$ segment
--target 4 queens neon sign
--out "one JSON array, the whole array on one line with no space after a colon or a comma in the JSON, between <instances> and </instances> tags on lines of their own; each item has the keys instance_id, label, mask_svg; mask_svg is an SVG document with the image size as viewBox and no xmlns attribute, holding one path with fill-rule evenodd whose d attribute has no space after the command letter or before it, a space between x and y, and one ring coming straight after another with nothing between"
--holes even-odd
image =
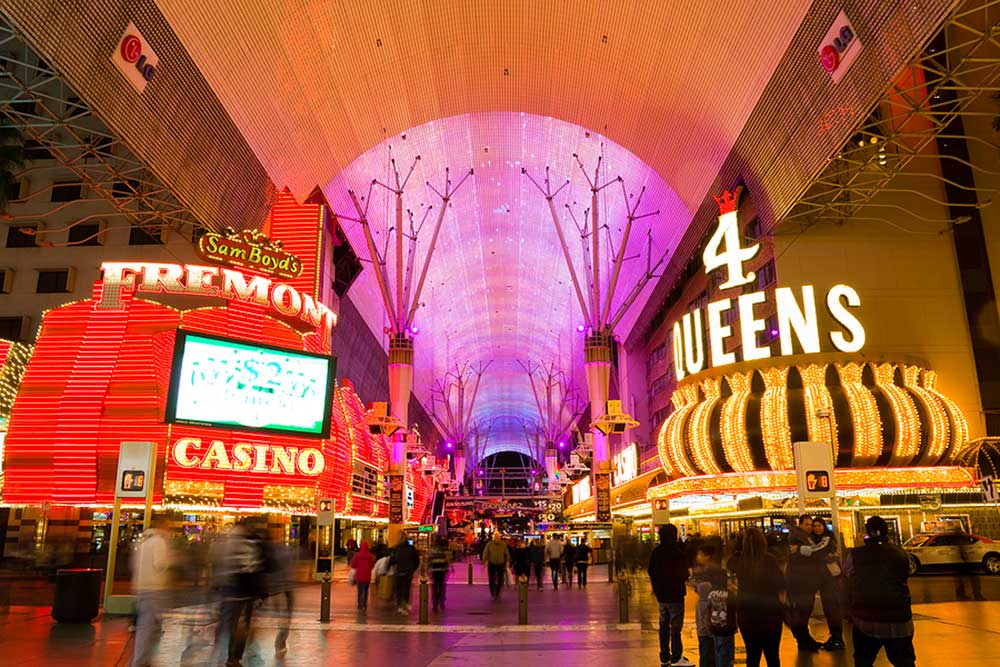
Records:
<instances>
[{"instance_id":1,"label":"4 queens neon sign","mask_svg":"<svg viewBox=\"0 0 1000 667\"><path fill-rule=\"evenodd\" d=\"M765 321L756 316L755 309L767 301L767 292L758 291L739 295L736 299L724 298L687 313L673 325L672 344L677 379L712 368L737 362L737 353L725 351L725 341L733 336L739 336L742 361L749 361L771 357L770 345L758 345L757 334L765 329ZM721 198L716 198L720 212L718 224L702 255L706 274L724 268L727 279L719 285L720 290L751 284L757 278L753 272L744 272L744 264L756 257L760 249L759 242L749 246L741 246L737 214L738 189L734 192L725 192ZM802 353L809 354L819 353L821 348L815 289L812 285L803 285L798 292L789 287L776 287L774 295L777 314L780 355L794 355L796 341ZM830 343L837 350L843 352L857 352L865 345L865 329L852 311L861 305L860 297L852 287L839 283L828 290L824 300L829 315L841 329L827 332ZM735 307L739 318L739 331L733 332L734 327L723 323L723 315Z\"/></svg>"}]
</instances>

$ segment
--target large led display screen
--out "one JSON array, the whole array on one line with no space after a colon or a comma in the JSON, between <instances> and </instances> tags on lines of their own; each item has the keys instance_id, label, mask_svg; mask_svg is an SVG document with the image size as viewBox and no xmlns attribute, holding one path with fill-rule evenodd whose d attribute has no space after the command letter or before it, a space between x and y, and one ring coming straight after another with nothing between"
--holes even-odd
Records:
<instances>
[{"instance_id":1,"label":"large led display screen","mask_svg":"<svg viewBox=\"0 0 1000 667\"><path fill-rule=\"evenodd\" d=\"M167 422L278 432L311 437L326 437L330 431L331 399L335 373L335 358L326 356L180 330L177 335L166 414Z\"/></svg>"}]
</instances>

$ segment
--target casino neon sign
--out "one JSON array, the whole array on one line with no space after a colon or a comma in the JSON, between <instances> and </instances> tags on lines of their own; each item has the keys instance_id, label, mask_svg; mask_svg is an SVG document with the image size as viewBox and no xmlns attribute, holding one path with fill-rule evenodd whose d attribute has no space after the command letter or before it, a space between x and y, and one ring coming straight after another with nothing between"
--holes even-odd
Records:
<instances>
[{"instance_id":1,"label":"casino neon sign","mask_svg":"<svg viewBox=\"0 0 1000 667\"><path fill-rule=\"evenodd\" d=\"M710 302L703 308L695 308L673 324L672 339L676 376L678 380L706 369L728 365L737 362L736 351L725 351L725 341L736 334L740 337L742 362L772 357L770 345L758 345L757 334L765 329L765 321L756 316L755 309L768 300L768 294L762 290L739 295L736 299L725 298ZM742 246L736 210L740 187L734 192L725 192L721 198L716 198L720 212L717 227L707 243L702 256L706 275L722 268L727 271L727 279L719 285L719 289L735 288L752 283L756 277L755 272L744 272L744 265L758 254L761 245ZM780 356L795 354L796 341L804 354L820 353L821 343L815 288L811 285L802 285L798 293L791 287L777 287L774 295L778 326ZM866 338L864 327L852 311L862 305L856 289L839 283L828 290L824 299L828 314L842 329L827 332L828 340L837 351L850 353L857 352L864 346ZM739 332L734 332L733 327L723 322L723 315L735 307L739 317Z\"/></svg>"},{"instance_id":2,"label":"casino neon sign","mask_svg":"<svg viewBox=\"0 0 1000 667\"><path fill-rule=\"evenodd\" d=\"M293 475L297 473L308 476L318 476L325 468L325 459L320 449L309 447L303 448L244 442L236 442L230 448L221 440L211 440L206 446L201 438L184 438L175 441L171 448L171 459L181 468Z\"/></svg>"},{"instance_id":3,"label":"casino neon sign","mask_svg":"<svg viewBox=\"0 0 1000 667\"><path fill-rule=\"evenodd\" d=\"M248 276L239 270L215 266L188 264L139 262L104 262L101 266L103 281L101 296L96 308L106 310L120 310L122 291L212 297L241 301L265 307L282 318L296 320L319 330L322 340L328 341L338 316L321 302L287 284L274 281L267 276Z\"/></svg>"}]
</instances>

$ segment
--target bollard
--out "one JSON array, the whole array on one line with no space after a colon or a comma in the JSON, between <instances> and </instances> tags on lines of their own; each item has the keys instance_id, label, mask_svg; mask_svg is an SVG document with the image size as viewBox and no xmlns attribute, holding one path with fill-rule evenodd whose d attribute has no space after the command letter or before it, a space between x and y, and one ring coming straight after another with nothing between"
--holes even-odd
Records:
<instances>
[{"instance_id":1,"label":"bollard","mask_svg":"<svg viewBox=\"0 0 1000 667\"><path fill-rule=\"evenodd\" d=\"M528 578L522 574L518 579L519 605L519 625L527 625L528 591Z\"/></svg>"},{"instance_id":2,"label":"bollard","mask_svg":"<svg viewBox=\"0 0 1000 667\"><path fill-rule=\"evenodd\" d=\"M429 616L428 607L429 601L428 588L428 579L425 573L421 575L419 589L419 624L426 625L429 623Z\"/></svg>"},{"instance_id":3,"label":"bollard","mask_svg":"<svg viewBox=\"0 0 1000 667\"><path fill-rule=\"evenodd\" d=\"M468 585L472 585L473 583L473 564L470 560L470 562L468 562Z\"/></svg>"},{"instance_id":4,"label":"bollard","mask_svg":"<svg viewBox=\"0 0 1000 667\"><path fill-rule=\"evenodd\" d=\"M619 619L619 623L624 624L629 622L628 593L628 580L624 571L619 573L617 582L618 596Z\"/></svg>"},{"instance_id":5,"label":"bollard","mask_svg":"<svg viewBox=\"0 0 1000 667\"><path fill-rule=\"evenodd\" d=\"M616 561L615 557L614 552L612 552L608 562L608 582L612 584L615 580L615 565Z\"/></svg>"},{"instance_id":6,"label":"bollard","mask_svg":"<svg viewBox=\"0 0 1000 667\"><path fill-rule=\"evenodd\" d=\"M319 622L324 623L330 623L331 591L332 579L329 572L324 573L321 585L321 610Z\"/></svg>"}]
</instances>

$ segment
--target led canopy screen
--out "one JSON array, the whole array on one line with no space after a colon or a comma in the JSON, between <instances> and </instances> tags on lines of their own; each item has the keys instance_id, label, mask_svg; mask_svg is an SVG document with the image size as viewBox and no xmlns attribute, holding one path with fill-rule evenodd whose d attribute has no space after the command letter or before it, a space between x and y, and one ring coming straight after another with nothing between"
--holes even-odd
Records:
<instances>
[{"instance_id":1,"label":"led canopy screen","mask_svg":"<svg viewBox=\"0 0 1000 667\"><path fill-rule=\"evenodd\" d=\"M325 356L190 332L178 330L165 421L181 423L288 433L310 437L328 437L331 417L331 396L335 373L335 357Z\"/></svg>"}]
</instances>

